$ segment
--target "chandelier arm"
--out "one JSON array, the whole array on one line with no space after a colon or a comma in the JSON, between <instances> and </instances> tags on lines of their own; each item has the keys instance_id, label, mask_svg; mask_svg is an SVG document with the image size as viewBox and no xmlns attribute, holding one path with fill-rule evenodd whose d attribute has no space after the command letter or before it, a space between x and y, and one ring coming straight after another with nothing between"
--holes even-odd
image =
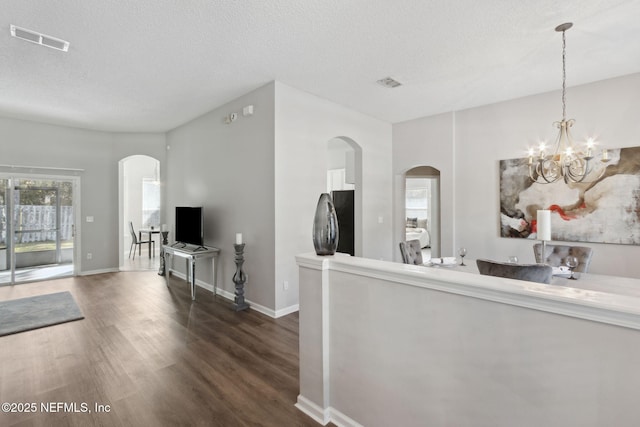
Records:
<instances>
[{"instance_id":1,"label":"chandelier arm","mask_svg":"<svg viewBox=\"0 0 640 427\"><path fill-rule=\"evenodd\" d=\"M601 169L598 175L593 177L589 177L590 172L593 172L593 168L589 167L588 163L586 172L579 180L577 179L572 182L587 184L593 183L599 181L604 175L606 171L606 167L601 168ZM590 180L586 180L588 176Z\"/></svg>"},{"instance_id":2,"label":"chandelier arm","mask_svg":"<svg viewBox=\"0 0 640 427\"><path fill-rule=\"evenodd\" d=\"M586 183L592 183L598 181L603 177L605 173L607 168L605 167L603 167L597 177L596 177L589 181L583 181Z\"/></svg>"},{"instance_id":3,"label":"chandelier arm","mask_svg":"<svg viewBox=\"0 0 640 427\"><path fill-rule=\"evenodd\" d=\"M583 182L588 175L590 171L589 165L589 161L582 159L575 159L566 166L567 172L568 177L570 178L572 182L578 183ZM579 168L580 168L581 172L575 173L573 171L572 164L576 162L580 164Z\"/></svg>"},{"instance_id":4,"label":"chandelier arm","mask_svg":"<svg viewBox=\"0 0 640 427\"><path fill-rule=\"evenodd\" d=\"M557 181L559 178L558 170L562 171L560 167L554 160L544 159L539 159L536 169L536 173L543 178L544 182L540 183L546 184L550 184ZM555 171L550 174L545 173L545 169L544 162L550 162L553 166L547 169Z\"/></svg>"},{"instance_id":5,"label":"chandelier arm","mask_svg":"<svg viewBox=\"0 0 640 427\"><path fill-rule=\"evenodd\" d=\"M540 165L538 162L534 168L532 165L529 165L529 178L535 183L544 184L548 184L553 182L554 181L549 181L546 177L542 172ZM534 174L534 170L535 172L535 177Z\"/></svg>"}]
</instances>

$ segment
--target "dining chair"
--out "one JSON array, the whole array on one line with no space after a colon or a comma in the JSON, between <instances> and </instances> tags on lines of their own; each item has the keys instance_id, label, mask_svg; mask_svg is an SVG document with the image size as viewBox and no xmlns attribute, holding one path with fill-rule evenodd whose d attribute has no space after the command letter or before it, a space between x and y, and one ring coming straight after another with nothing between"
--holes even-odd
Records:
<instances>
[{"instance_id":1,"label":"dining chair","mask_svg":"<svg viewBox=\"0 0 640 427\"><path fill-rule=\"evenodd\" d=\"M542 243L536 243L533 247L536 262L548 264L553 267L565 266L567 256L575 256L578 260L578 266L573 270L577 272L587 273L589 268L593 252L592 248L588 247L564 245L552 245L546 244L545 255L543 258L542 253Z\"/></svg>"},{"instance_id":2,"label":"dining chair","mask_svg":"<svg viewBox=\"0 0 640 427\"><path fill-rule=\"evenodd\" d=\"M413 240L404 241L399 243L400 250L403 261L403 263L407 264L418 265L422 265L423 263L422 251L420 242L417 238Z\"/></svg>"},{"instance_id":3,"label":"dining chair","mask_svg":"<svg viewBox=\"0 0 640 427\"><path fill-rule=\"evenodd\" d=\"M522 264L506 263L489 260L477 259L476 261L480 274L506 278L550 284L553 270L551 266L542 264Z\"/></svg>"},{"instance_id":4,"label":"dining chair","mask_svg":"<svg viewBox=\"0 0 640 427\"><path fill-rule=\"evenodd\" d=\"M138 248L139 255L141 255L141 245L148 244L151 249L152 246L152 253L155 253L155 242L150 235L149 240L140 240L135 230L132 221L129 222L129 227L131 235L132 241L129 254L129 258L131 258L132 248L133 250L133 259L135 259L135 246L139 247ZM148 256L151 257L151 252Z\"/></svg>"}]
</instances>

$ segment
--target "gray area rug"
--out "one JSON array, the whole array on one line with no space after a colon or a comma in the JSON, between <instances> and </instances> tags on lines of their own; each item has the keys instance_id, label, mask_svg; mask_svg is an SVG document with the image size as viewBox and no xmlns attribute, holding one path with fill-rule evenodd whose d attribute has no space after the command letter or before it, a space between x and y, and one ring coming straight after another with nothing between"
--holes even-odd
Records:
<instances>
[{"instance_id":1,"label":"gray area rug","mask_svg":"<svg viewBox=\"0 0 640 427\"><path fill-rule=\"evenodd\" d=\"M24 298L6 301L0 301L0 336L12 334L58 324L76 320L83 319L84 317L70 292L69 291L55 293Z\"/></svg>"}]
</instances>

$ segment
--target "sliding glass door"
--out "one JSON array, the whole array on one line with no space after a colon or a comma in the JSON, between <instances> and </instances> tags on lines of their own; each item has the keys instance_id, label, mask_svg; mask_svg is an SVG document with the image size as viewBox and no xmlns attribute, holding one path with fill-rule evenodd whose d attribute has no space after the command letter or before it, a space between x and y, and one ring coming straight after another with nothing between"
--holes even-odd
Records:
<instances>
[{"instance_id":1,"label":"sliding glass door","mask_svg":"<svg viewBox=\"0 0 640 427\"><path fill-rule=\"evenodd\" d=\"M74 181L56 178L9 177L0 181L3 187L0 197L2 197L2 223L0 249L0 274L0 284L16 283L72 275L74 271L74 238L75 234L74 201Z\"/></svg>"},{"instance_id":2,"label":"sliding glass door","mask_svg":"<svg viewBox=\"0 0 640 427\"><path fill-rule=\"evenodd\" d=\"M8 228L9 223L7 219L9 217L8 212L8 204L9 180L5 178L0 178L0 284L9 283L11 279L10 268L11 270L11 261L10 252L8 248L9 237L11 232Z\"/></svg>"}]
</instances>

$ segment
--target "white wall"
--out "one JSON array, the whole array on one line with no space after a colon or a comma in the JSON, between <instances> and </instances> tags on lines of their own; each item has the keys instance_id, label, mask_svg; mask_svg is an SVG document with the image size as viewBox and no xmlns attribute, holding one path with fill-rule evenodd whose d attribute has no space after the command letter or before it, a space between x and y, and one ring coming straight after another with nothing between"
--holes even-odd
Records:
<instances>
[{"instance_id":1,"label":"white wall","mask_svg":"<svg viewBox=\"0 0 640 427\"><path fill-rule=\"evenodd\" d=\"M169 242L173 241L175 234L175 206L204 206L204 243L221 249L218 277L218 287L232 293L234 289L232 278L235 272L234 251L235 233L241 232L246 245L244 269L248 276L245 288L245 298L271 310L275 307L274 285L275 264L274 249L274 84L268 84L169 132L167 136L168 151L165 214L166 222L170 227ZM197 279L212 284L210 267L196 269ZM248 105L254 105L254 116L243 117L242 108ZM239 113L236 121L226 125L223 118L233 112Z\"/></svg>"},{"instance_id":2,"label":"white wall","mask_svg":"<svg viewBox=\"0 0 640 427\"><path fill-rule=\"evenodd\" d=\"M7 165L32 166L77 169L85 169L81 174L81 216L79 225L81 234L81 259L77 260L81 267L81 272L112 271L117 270L119 265L118 160L133 154L145 154L164 161L165 135L152 133L141 134L101 132L0 117L0 140L3 141L0 156L0 163ZM94 216L94 223L84 223L85 216ZM85 258L89 251L93 256L90 261Z\"/></svg>"},{"instance_id":3,"label":"white wall","mask_svg":"<svg viewBox=\"0 0 640 427\"><path fill-rule=\"evenodd\" d=\"M327 152L328 142L337 137L350 138L362 147L363 165L363 253L365 257L391 259L391 125L281 84L273 82L167 133L168 145L166 215L167 223L173 225L173 210L176 205L205 205L205 243L222 249L219 287L233 293L232 275L235 271L232 246L236 232L242 232L247 246L245 252L245 270L249 276L245 296L252 303L261 305L266 313L279 316L298 309L298 276L294 256L299 252L313 250L311 232L314 213L319 194L326 191ZM254 105L255 114L251 117L239 117L236 122L225 124L223 118L231 112L240 112L245 105ZM209 268L198 270L198 280L211 283Z\"/></svg>"},{"instance_id":4,"label":"white wall","mask_svg":"<svg viewBox=\"0 0 640 427\"><path fill-rule=\"evenodd\" d=\"M335 137L346 137L356 142L362 149L362 201L363 257L390 260L392 256L392 210L391 125L320 98L276 82L275 101L275 201L276 241L275 250L276 268L275 283L277 311L285 312L298 305L298 272L294 257L298 253L313 251L312 228L314 214L319 195L326 191L327 143ZM289 286L287 292L282 288L285 281Z\"/></svg>"},{"instance_id":5,"label":"white wall","mask_svg":"<svg viewBox=\"0 0 640 427\"><path fill-rule=\"evenodd\" d=\"M551 123L562 118L560 91L547 93L462 111L454 114L421 119L394 125L394 174L414 165L416 160L410 156L410 152L417 153L415 157L441 170L443 245L445 255L458 246L467 246L470 259L481 257L506 260L509 255L516 255L523 262L534 262L532 240L499 238L499 160L526 156L526 148L540 139L555 140L555 130ZM609 149L640 145L640 121L637 116L640 109L640 73L567 89L567 117L577 119L572 131L576 140L581 140L588 135L598 135L598 140ZM640 277L640 264L628 261L640 257L640 246L586 243L596 251L590 268L590 272L635 277ZM435 152L436 158L434 162L429 161Z\"/></svg>"}]
</instances>

